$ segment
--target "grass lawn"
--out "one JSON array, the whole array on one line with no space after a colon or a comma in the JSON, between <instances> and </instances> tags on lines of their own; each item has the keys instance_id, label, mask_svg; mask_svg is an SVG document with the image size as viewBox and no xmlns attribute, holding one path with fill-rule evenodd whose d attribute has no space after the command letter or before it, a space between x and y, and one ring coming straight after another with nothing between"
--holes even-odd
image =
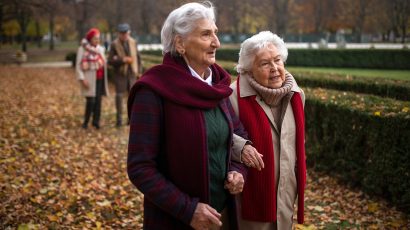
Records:
<instances>
[{"instance_id":1,"label":"grass lawn","mask_svg":"<svg viewBox=\"0 0 410 230\"><path fill-rule=\"evenodd\" d=\"M294 74L299 73L309 73L328 74L337 75L352 76L363 77L378 78L382 78L396 80L401 80L410 81L410 70L394 70L372 69L365 69L343 68L335 68L313 67L295 67L287 67L288 71Z\"/></svg>"},{"instance_id":2,"label":"grass lawn","mask_svg":"<svg viewBox=\"0 0 410 230\"><path fill-rule=\"evenodd\" d=\"M76 52L78 46L77 42L62 42L55 44L54 50L49 50L48 43L43 43L41 47L39 47L34 43L28 43L27 50L27 62L49 62L64 61L67 54L72 52ZM0 47L0 64L11 64L15 62L12 57L16 54L17 50L21 50L21 45L16 43L11 45L4 45Z\"/></svg>"}]
</instances>

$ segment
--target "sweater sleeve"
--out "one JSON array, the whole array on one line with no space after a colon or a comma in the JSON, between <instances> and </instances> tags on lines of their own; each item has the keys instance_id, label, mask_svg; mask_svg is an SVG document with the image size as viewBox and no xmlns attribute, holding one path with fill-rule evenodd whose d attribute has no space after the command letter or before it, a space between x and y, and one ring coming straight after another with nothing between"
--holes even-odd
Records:
<instances>
[{"instance_id":1,"label":"sweater sleeve","mask_svg":"<svg viewBox=\"0 0 410 230\"><path fill-rule=\"evenodd\" d=\"M162 105L161 98L150 90L146 89L139 89L135 94L131 110L130 123L130 129L128 151L127 170L129 178L134 185L144 194L144 197L171 215L189 225L198 202L200 198L194 198L183 192L170 181L162 173L159 169L160 148L161 142Z\"/></svg>"},{"instance_id":2,"label":"sweater sleeve","mask_svg":"<svg viewBox=\"0 0 410 230\"><path fill-rule=\"evenodd\" d=\"M229 171L236 171L242 174L245 180L246 180L247 171L247 167L244 164L240 163L240 156L239 157L239 161L237 160L238 158L237 154L233 153L235 149L235 151L239 151L238 149L242 150L243 146L245 145L247 141L248 135L242 124L239 119L239 118L234 111L234 110L229 99L227 97L226 102L227 100L227 105L232 122L233 126L233 130L234 136L233 134L232 153L231 162ZM239 146L242 145L242 148ZM239 154L240 155L240 151Z\"/></svg>"},{"instance_id":3,"label":"sweater sleeve","mask_svg":"<svg viewBox=\"0 0 410 230\"><path fill-rule=\"evenodd\" d=\"M82 69L81 68L81 61L83 57L83 54L84 52L82 47L81 47L79 48L78 49L76 59L76 63L75 68L77 80L84 80L85 76L84 78L84 73Z\"/></svg>"}]
</instances>

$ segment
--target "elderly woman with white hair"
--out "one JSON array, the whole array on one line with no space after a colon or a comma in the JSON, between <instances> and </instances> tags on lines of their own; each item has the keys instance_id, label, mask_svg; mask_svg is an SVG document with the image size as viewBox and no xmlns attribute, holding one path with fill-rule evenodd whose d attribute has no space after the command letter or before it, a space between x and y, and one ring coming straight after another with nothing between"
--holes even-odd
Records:
<instances>
[{"instance_id":1,"label":"elderly woman with white hair","mask_svg":"<svg viewBox=\"0 0 410 230\"><path fill-rule=\"evenodd\" d=\"M130 121L130 127L127 168L130 180L144 195L144 229L221 229L237 229L237 216L234 195L240 193L243 189L246 166L238 162L231 161L231 146L240 143L244 147L244 142L233 142L233 133L246 138L247 135L234 112L229 100L232 90L230 86L230 76L226 71L215 63L216 50L220 47L215 22L214 8L210 2L188 3L171 12L164 23L161 33L164 57L163 63L148 70L132 88L128 101L128 110Z\"/></svg>"},{"instance_id":2,"label":"elderly woman with white hair","mask_svg":"<svg viewBox=\"0 0 410 230\"><path fill-rule=\"evenodd\" d=\"M247 174L247 180L240 198L241 210L241 216L239 221L240 229L252 230L285 229L292 229L294 203L298 195L298 209L297 218L299 223L303 223L304 199L304 191L306 179L306 170L304 140L304 93L297 85L293 77L285 69L285 63L288 53L284 41L276 35L268 31L263 31L242 42L237 69L239 76L236 82L232 83L233 93L230 98L233 107L240 120L248 133L249 139L263 157L264 167L261 171L251 167L258 164L257 156L244 158L241 159L246 165L251 166Z\"/></svg>"}]
</instances>

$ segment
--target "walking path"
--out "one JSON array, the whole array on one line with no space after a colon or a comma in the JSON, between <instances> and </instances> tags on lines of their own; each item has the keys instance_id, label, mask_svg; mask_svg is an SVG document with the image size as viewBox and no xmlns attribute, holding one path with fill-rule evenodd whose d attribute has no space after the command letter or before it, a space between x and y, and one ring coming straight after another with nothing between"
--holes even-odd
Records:
<instances>
[{"instance_id":1,"label":"walking path","mask_svg":"<svg viewBox=\"0 0 410 230\"><path fill-rule=\"evenodd\" d=\"M57 68L66 67L70 67L72 66L72 62L70 61L60 61L56 62L48 62L30 63L24 63L20 66L23 67L38 67L45 68L43 67L50 68Z\"/></svg>"},{"instance_id":2,"label":"walking path","mask_svg":"<svg viewBox=\"0 0 410 230\"><path fill-rule=\"evenodd\" d=\"M115 106L113 97L105 97L103 101L102 122L100 131L94 129L82 130L81 126L84 104L84 99L79 92L79 87L72 68L22 68L11 66L0 66L0 109L0 129L0 229L142 229L143 215L143 195L131 184L126 173L128 134L128 127L115 128ZM305 225L298 225L295 229L410 229L410 216L397 210L384 200L368 196L359 190L351 188L326 175L309 169L305 200Z\"/></svg>"}]
</instances>

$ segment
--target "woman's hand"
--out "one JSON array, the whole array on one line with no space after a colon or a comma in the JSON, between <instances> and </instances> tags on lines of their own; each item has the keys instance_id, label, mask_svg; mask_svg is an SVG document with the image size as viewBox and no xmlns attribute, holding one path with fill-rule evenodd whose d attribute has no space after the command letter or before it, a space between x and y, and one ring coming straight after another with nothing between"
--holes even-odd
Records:
<instances>
[{"instance_id":1,"label":"woman's hand","mask_svg":"<svg viewBox=\"0 0 410 230\"><path fill-rule=\"evenodd\" d=\"M225 182L225 188L229 190L230 193L234 195L242 192L244 185L244 179L242 174L235 171L229 171L228 174L227 178Z\"/></svg>"},{"instance_id":2,"label":"woman's hand","mask_svg":"<svg viewBox=\"0 0 410 230\"><path fill-rule=\"evenodd\" d=\"M264 168L264 163L262 159L263 155L258 152L253 146L247 144L247 145L244 146L241 154L242 162L249 167L252 167L260 171L260 170Z\"/></svg>"},{"instance_id":3,"label":"woman's hand","mask_svg":"<svg viewBox=\"0 0 410 230\"><path fill-rule=\"evenodd\" d=\"M216 226L220 227L222 226L222 222L220 221L221 215L220 213L219 213L214 209L210 206L204 203L198 203L193 215L190 225L192 228L197 229L202 229L200 230L207 229L211 229L211 227Z\"/></svg>"},{"instance_id":4,"label":"woman's hand","mask_svg":"<svg viewBox=\"0 0 410 230\"><path fill-rule=\"evenodd\" d=\"M85 80L81 80L81 82L84 88L87 89L89 88L89 82L88 81L84 79Z\"/></svg>"}]
</instances>

